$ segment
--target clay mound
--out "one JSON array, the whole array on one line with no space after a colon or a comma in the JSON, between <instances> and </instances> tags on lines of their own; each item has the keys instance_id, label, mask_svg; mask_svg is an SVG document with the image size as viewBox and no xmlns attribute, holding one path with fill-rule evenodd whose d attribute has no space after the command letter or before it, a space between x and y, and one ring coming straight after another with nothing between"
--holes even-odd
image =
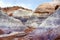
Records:
<instances>
[{"instance_id":1,"label":"clay mound","mask_svg":"<svg viewBox=\"0 0 60 40\"><path fill-rule=\"evenodd\" d=\"M51 3L45 3L40 5L36 8L36 9L34 13L36 15L38 15L38 17L47 17L53 13L54 12L56 12L54 11L58 9L60 5L56 4L58 5L55 5Z\"/></svg>"},{"instance_id":2,"label":"clay mound","mask_svg":"<svg viewBox=\"0 0 60 40\"><path fill-rule=\"evenodd\" d=\"M60 31L59 33L60 29L60 21L59 23L60 19L60 7L59 9L46 19L39 27L32 32L23 38L25 38L25 40L31 40L29 39L34 40L60 40Z\"/></svg>"},{"instance_id":3,"label":"clay mound","mask_svg":"<svg viewBox=\"0 0 60 40\"><path fill-rule=\"evenodd\" d=\"M1 8L1 10L10 16L13 16L13 12L15 12L17 10L21 9L23 11L24 10L30 12L32 12L32 10L30 9L19 6L12 6L14 7L9 7ZM17 14L19 14L18 12ZM14 16L15 16L15 15L14 14Z\"/></svg>"},{"instance_id":4,"label":"clay mound","mask_svg":"<svg viewBox=\"0 0 60 40\"><path fill-rule=\"evenodd\" d=\"M55 9L56 8L52 5L48 3L45 3L40 5L36 8L35 13L40 13L43 12L41 13L47 12L45 13L53 12Z\"/></svg>"},{"instance_id":5,"label":"clay mound","mask_svg":"<svg viewBox=\"0 0 60 40\"><path fill-rule=\"evenodd\" d=\"M20 31L25 30L26 26L23 25L21 21L12 17L10 17L2 12L0 10L0 27L3 31L4 30L5 33L8 33L10 31Z\"/></svg>"}]
</instances>

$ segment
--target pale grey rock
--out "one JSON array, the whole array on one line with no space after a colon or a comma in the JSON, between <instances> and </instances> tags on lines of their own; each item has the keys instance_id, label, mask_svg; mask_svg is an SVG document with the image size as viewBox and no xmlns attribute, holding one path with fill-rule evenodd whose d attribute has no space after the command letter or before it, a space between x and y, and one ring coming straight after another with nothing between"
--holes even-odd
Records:
<instances>
[{"instance_id":1,"label":"pale grey rock","mask_svg":"<svg viewBox=\"0 0 60 40\"><path fill-rule=\"evenodd\" d=\"M12 32L15 31L22 31L27 27L23 25L21 21L12 17L10 17L4 13L5 12L0 11L0 29L1 29L6 33Z\"/></svg>"}]
</instances>

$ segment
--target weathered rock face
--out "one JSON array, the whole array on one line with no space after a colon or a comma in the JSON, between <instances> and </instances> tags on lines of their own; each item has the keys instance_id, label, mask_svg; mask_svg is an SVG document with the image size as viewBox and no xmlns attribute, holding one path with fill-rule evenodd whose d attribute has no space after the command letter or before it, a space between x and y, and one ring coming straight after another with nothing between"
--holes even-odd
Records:
<instances>
[{"instance_id":1,"label":"weathered rock face","mask_svg":"<svg viewBox=\"0 0 60 40\"><path fill-rule=\"evenodd\" d=\"M41 17L47 17L55 11L59 6L58 4L56 5L55 5L51 3L44 3L46 4L42 4L37 7L34 13ZM57 5L58 5L58 6L57 7Z\"/></svg>"},{"instance_id":2,"label":"weathered rock face","mask_svg":"<svg viewBox=\"0 0 60 40\"><path fill-rule=\"evenodd\" d=\"M11 16L24 22L28 20L27 19L32 15L32 10L30 9L25 8L17 6L13 6L15 7L9 7L0 9L4 12L8 14L7 15Z\"/></svg>"},{"instance_id":3,"label":"weathered rock face","mask_svg":"<svg viewBox=\"0 0 60 40\"><path fill-rule=\"evenodd\" d=\"M0 29L1 29L6 33L8 33L12 31L21 31L25 29L25 27L20 20L16 19L12 17L10 17L2 12L0 10ZM21 28L21 29L20 30L20 28Z\"/></svg>"},{"instance_id":4,"label":"weathered rock face","mask_svg":"<svg viewBox=\"0 0 60 40\"><path fill-rule=\"evenodd\" d=\"M24 9L21 9L17 10L13 12L13 16L11 16L22 21L23 25L30 17L30 15L31 17L33 13L31 12L33 11L22 10Z\"/></svg>"},{"instance_id":5,"label":"weathered rock face","mask_svg":"<svg viewBox=\"0 0 60 40\"><path fill-rule=\"evenodd\" d=\"M59 23L60 19L60 7L58 10L46 19L39 27L32 32L23 38L26 38L22 40L55 40L59 39L60 40L60 31L59 33L60 29L60 21Z\"/></svg>"},{"instance_id":6,"label":"weathered rock face","mask_svg":"<svg viewBox=\"0 0 60 40\"><path fill-rule=\"evenodd\" d=\"M9 16L13 16L13 12L14 12L19 9L21 10L30 11L31 12L33 10L22 7L16 6L11 7L2 8L0 9L9 15Z\"/></svg>"},{"instance_id":7,"label":"weathered rock face","mask_svg":"<svg viewBox=\"0 0 60 40\"><path fill-rule=\"evenodd\" d=\"M13 14L14 17L21 17L26 16L24 17L31 16L32 15L32 11L24 10L25 9L20 9L13 12Z\"/></svg>"},{"instance_id":8,"label":"weathered rock face","mask_svg":"<svg viewBox=\"0 0 60 40\"><path fill-rule=\"evenodd\" d=\"M55 8L55 7L48 3L44 3L46 4L43 4L37 7L38 8L34 11L37 13L42 13L40 12L44 13L45 12L46 13L53 12Z\"/></svg>"},{"instance_id":9,"label":"weathered rock face","mask_svg":"<svg viewBox=\"0 0 60 40\"><path fill-rule=\"evenodd\" d=\"M38 6L33 14L33 15L37 17L42 21L37 21L42 23L49 15L51 15L55 10L55 6L48 3L44 3L46 4L42 4Z\"/></svg>"}]
</instances>

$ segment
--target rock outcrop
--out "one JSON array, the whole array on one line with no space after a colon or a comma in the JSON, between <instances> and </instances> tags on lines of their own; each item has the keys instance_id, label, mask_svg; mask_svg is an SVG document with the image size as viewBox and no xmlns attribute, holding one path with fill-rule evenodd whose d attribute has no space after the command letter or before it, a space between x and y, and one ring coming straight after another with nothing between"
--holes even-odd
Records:
<instances>
[{"instance_id":1,"label":"rock outcrop","mask_svg":"<svg viewBox=\"0 0 60 40\"><path fill-rule=\"evenodd\" d=\"M58 10L58 8L60 5L59 4L55 4L54 2L54 5L52 1L52 4L50 1L49 3L45 3L38 6L35 11L34 13L38 15L40 17L47 17L53 13L57 8Z\"/></svg>"},{"instance_id":2,"label":"rock outcrop","mask_svg":"<svg viewBox=\"0 0 60 40\"><path fill-rule=\"evenodd\" d=\"M34 14L32 10L24 8L23 7L14 6L14 7L7 7L7 8L2 8L2 9L0 8L2 11L0 11L0 33L1 35L0 35L0 40L57 40L58 39L60 40L59 38L60 38L60 32L59 31L60 31L60 8L59 7L60 5L58 4L55 5L55 3L52 4L51 2L50 3L45 3L45 4L40 5L36 8L36 10L34 11ZM2 11L4 11L2 12ZM4 12L6 12L4 13ZM9 14L7 15L7 14ZM58 8L59 8L59 9ZM57 9L58 9L58 10ZM57 10L57 11L56 10ZM55 12L56 11L56 12ZM6 14L5 14L6 13ZM48 17L49 16L49 17ZM18 19L19 19L19 20ZM45 20L46 19L46 20ZM43 21L43 22L42 22Z\"/></svg>"},{"instance_id":3,"label":"rock outcrop","mask_svg":"<svg viewBox=\"0 0 60 40\"><path fill-rule=\"evenodd\" d=\"M56 39L60 40L60 31L59 33L60 29L60 21L59 23L60 19L60 7L56 12L49 16L40 26L28 35L23 38L26 38L22 40L58 40Z\"/></svg>"},{"instance_id":4,"label":"rock outcrop","mask_svg":"<svg viewBox=\"0 0 60 40\"><path fill-rule=\"evenodd\" d=\"M13 14L14 17L22 17L25 16L23 17L31 16L32 15L32 11L24 10L25 9L20 9L13 12Z\"/></svg>"},{"instance_id":5,"label":"rock outcrop","mask_svg":"<svg viewBox=\"0 0 60 40\"><path fill-rule=\"evenodd\" d=\"M45 3L40 5L36 8L35 13L46 13L53 12L55 9L56 8L52 5L48 3Z\"/></svg>"},{"instance_id":6,"label":"rock outcrop","mask_svg":"<svg viewBox=\"0 0 60 40\"><path fill-rule=\"evenodd\" d=\"M13 12L19 9L22 10L31 11L33 10L22 7L16 6L11 7L2 8L0 9L9 15L9 16L13 16Z\"/></svg>"},{"instance_id":7,"label":"rock outcrop","mask_svg":"<svg viewBox=\"0 0 60 40\"><path fill-rule=\"evenodd\" d=\"M32 10L30 9L25 8L17 6L13 6L13 7L2 8L0 9L8 15L20 20L25 22L25 20L27 20L32 14Z\"/></svg>"},{"instance_id":8,"label":"rock outcrop","mask_svg":"<svg viewBox=\"0 0 60 40\"><path fill-rule=\"evenodd\" d=\"M16 19L12 17L10 17L2 12L0 10L0 29L1 29L6 33L8 33L14 31L21 31L25 29L25 27L20 20Z\"/></svg>"}]
</instances>

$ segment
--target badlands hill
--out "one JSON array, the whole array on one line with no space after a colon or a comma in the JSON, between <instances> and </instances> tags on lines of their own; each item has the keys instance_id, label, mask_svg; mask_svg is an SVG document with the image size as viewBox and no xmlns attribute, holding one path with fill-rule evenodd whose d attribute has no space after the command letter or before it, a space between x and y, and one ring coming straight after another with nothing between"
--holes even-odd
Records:
<instances>
[{"instance_id":1,"label":"badlands hill","mask_svg":"<svg viewBox=\"0 0 60 40\"><path fill-rule=\"evenodd\" d=\"M28 12L28 15L34 15L40 17L46 17L52 14L60 5L60 4L50 3L52 2L48 3L44 3L38 6L38 8L37 6L35 10L33 10L26 8L18 6L8 7L4 8L0 8L0 9L6 13L10 16L15 16L27 15ZM20 12L20 13L19 14L19 12ZM21 14L22 15L20 15L20 14Z\"/></svg>"},{"instance_id":2,"label":"badlands hill","mask_svg":"<svg viewBox=\"0 0 60 40\"><path fill-rule=\"evenodd\" d=\"M40 17L46 17L50 15L54 12L56 12L54 11L60 7L60 4L51 2L48 3L44 3L38 6L34 12L36 14Z\"/></svg>"},{"instance_id":3,"label":"badlands hill","mask_svg":"<svg viewBox=\"0 0 60 40\"><path fill-rule=\"evenodd\" d=\"M5 33L8 33L8 31L13 31L14 30L17 31L17 29L21 31L21 30L24 30L25 29L25 26L23 25L21 21L12 17L10 17L2 12L0 11L0 29L3 30ZM21 30L20 30L20 27L21 27ZM24 29L22 29L23 27ZM19 28L19 29L18 29Z\"/></svg>"},{"instance_id":4,"label":"badlands hill","mask_svg":"<svg viewBox=\"0 0 60 40\"><path fill-rule=\"evenodd\" d=\"M10 16L12 16L13 12L15 12L15 11L20 9L20 10L24 11L23 10L31 12L33 10L29 9L19 6L12 6L14 7L9 7L1 8L2 11L6 13Z\"/></svg>"},{"instance_id":5,"label":"badlands hill","mask_svg":"<svg viewBox=\"0 0 60 40\"><path fill-rule=\"evenodd\" d=\"M19 7L20 6L6 7L6 8L0 8L2 11L0 11L0 34L4 35L3 34L8 34L9 36L5 35L5 39L4 36L2 36L2 39L1 39L1 35L0 35L0 40L53 40L53 39L60 38L60 32L59 31L60 30L60 8L59 7L60 5L59 3L58 4L52 3L50 2L50 3L44 3L40 5L35 10L34 12L31 9L23 8L23 7ZM19 35L21 34L18 34L17 37L14 37L14 36L10 35L11 33L15 32L16 33L16 32L20 32L22 31L27 33L29 33L26 35L24 37L22 36L20 37ZM4 12L6 13L5 15ZM17 38L17 39L14 38ZM8 14L6 15L6 14ZM47 19L45 20L45 19ZM26 20L28 20L26 21ZM26 23L24 24L24 23ZM33 28L33 27L35 27ZM36 29L34 30L34 29ZM6 37L8 37L6 38ZM59 9L58 8L59 8ZM58 9L58 10L57 9ZM57 10L57 11L56 11ZM3 11L3 12L2 11ZM54 12L54 13L53 13ZM9 15L9 16L8 15ZM30 16L30 17L29 16ZM29 18L28 18L29 17ZM26 19L27 18L27 19ZM43 22L42 21L43 21ZM14 34L15 35L15 34ZM19 36L19 37L18 37ZM57 36L57 37L56 36ZM60 39L59 39L60 40Z\"/></svg>"}]
</instances>

